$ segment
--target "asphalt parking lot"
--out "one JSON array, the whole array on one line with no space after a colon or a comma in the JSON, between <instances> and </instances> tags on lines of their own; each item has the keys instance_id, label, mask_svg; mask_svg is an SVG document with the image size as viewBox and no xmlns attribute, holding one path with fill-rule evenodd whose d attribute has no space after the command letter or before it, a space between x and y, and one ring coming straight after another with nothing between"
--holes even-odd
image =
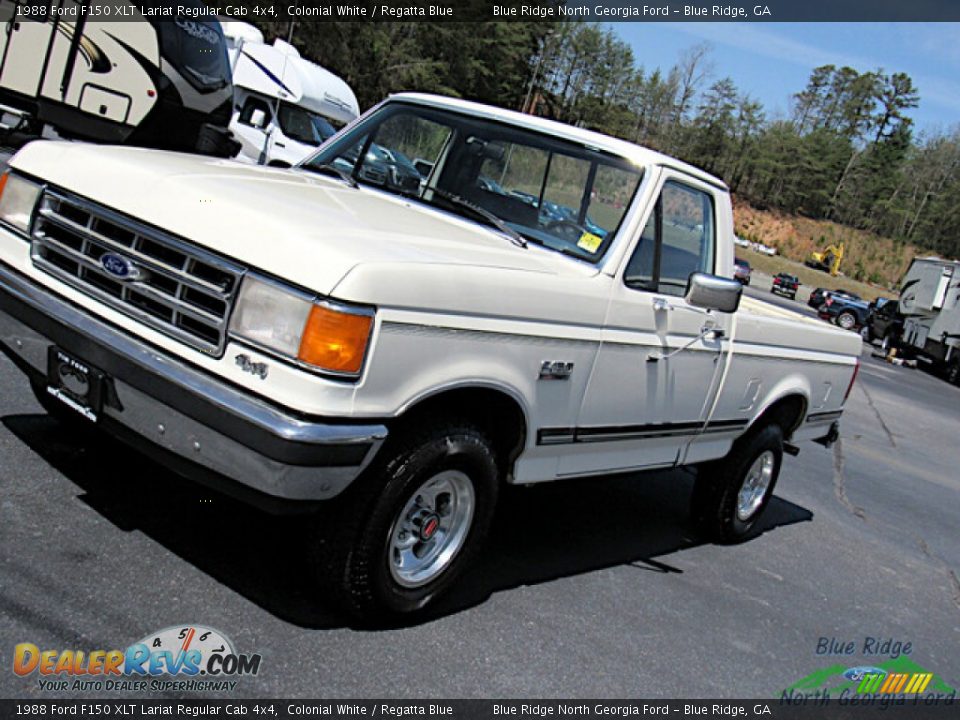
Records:
<instances>
[{"instance_id":1,"label":"asphalt parking lot","mask_svg":"<svg viewBox=\"0 0 960 720\"><path fill-rule=\"evenodd\" d=\"M704 545L687 516L691 479L686 471L559 483L505 493L483 561L431 618L413 626L373 630L353 628L324 603L324 580L312 578L301 554L308 523L270 517L199 488L113 440L72 432L42 412L20 373L0 355L0 697L55 696L10 671L14 644L28 641L44 649L119 649L161 628L198 623L223 631L240 651L264 656L258 676L241 679L234 694L243 697L411 698L512 697L774 698L796 681L830 665L877 665L890 658L861 653L866 638L911 644L909 659L956 688L960 682L960 538L957 533L960 390L925 372L887 365L864 352L861 372L842 420L842 439L831 451L806 442L798 458L788 457L760 536L741 545ZM816 654L824 637L856 644L856 654L840 658ZM99 692L100 696L132 697L130 693Z\"/></svg>"}]
</instances>

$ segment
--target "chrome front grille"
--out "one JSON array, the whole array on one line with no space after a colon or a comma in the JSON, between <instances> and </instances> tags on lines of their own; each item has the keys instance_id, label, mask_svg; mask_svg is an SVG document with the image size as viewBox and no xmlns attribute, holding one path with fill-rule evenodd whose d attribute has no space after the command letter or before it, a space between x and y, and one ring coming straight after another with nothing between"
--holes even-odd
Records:
<instances>
[{"instance_id":1,"label":"chrome front grille","mask_svg":"<svg viewBox=\"0 0 960 720\"><path fill-rule=\"evenodd\" d=\"M106 208L62 192L48 189L44 192L32 230L32 256L35 266L108 305L156 329L206 353L219 356L223 352L231 308L244 268ZM126 279L116 273L117 255L120 266L134 270ZM106 265L114 266L114 273L107 270ZM105 262L105 255L114 256Z\"/></svg>"}]
</instances>

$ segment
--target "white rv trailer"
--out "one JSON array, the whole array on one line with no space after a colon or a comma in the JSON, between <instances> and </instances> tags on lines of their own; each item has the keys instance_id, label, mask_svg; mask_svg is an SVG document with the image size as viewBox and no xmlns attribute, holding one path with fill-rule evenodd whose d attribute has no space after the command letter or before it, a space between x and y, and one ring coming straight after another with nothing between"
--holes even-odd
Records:
<instances>
[{"instance_id":1,"label":"white rv trailer","mask_svg":"<svg viewBox=\"0 0 960 720\"><path fill-rule=\"evenodd\" d=\"M108 16L98 0L0 0L0 108L3 128L38 132L47 124L61 136L111 143L125 143L227 156L237 151L227 129L233 94L225 43L218 21L199 0L156 0L154 9L170 9L172 13L162 20L142 15L140 6L127 0L111 2ZM124 21L102 21L122 14Z\"/></svg>"},{"instance_id":2,"label":"white rv trailer","mask_svg":"<svg viewBox=\"0 0 960 720\"><path fill-rule=\"evenodd\" d=\"M900 311L904 316L903 345L923 360L942 367L951 383L960 384L960 262L931 257L914 259L901 283Z\"/></svg>"},{"instance_id":3,"label":"white rv trailer","mask_svg":"<svg viewBox=\"0 0 960 720\"><path fill-rule=\"evenodd\" d=\"M359 107L355 94L346 82L326 69L301 57L293 46L279 38L271 45L264 43L262 34L252 25L235 21L221 21L227 42L230 64L233 70L234 104L230 128L242 147L236 159L263 164L271 162L293 165L310 155L318 145L359 115Z\"/></svg>"}]
</instances>

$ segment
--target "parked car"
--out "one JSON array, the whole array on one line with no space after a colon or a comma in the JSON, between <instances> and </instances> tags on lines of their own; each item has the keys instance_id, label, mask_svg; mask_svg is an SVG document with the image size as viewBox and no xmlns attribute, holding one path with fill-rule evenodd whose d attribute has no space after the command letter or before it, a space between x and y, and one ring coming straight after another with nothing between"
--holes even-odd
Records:
<instances>
[{"instance_id":1,"label":"parked car","mask_svg":"<svg viewBox=\"0 0 960 720\"><path fill-rule=\"evenodd\" d=\"M831 294L818 309L818 314L820 318L836 324L846 330L855 330L860 328L866 323L870 310L870 304L860 299L855 299L839 294Z\"/></svg>"},{"instance_id":2,"label":"parked car","mask_svg":"<svg viewBox=\"0 0 960 720\"><path fill-rule=\"evenodd\" d=\"M734 278L739 281L742 285L746 286L750 285L752 269L748 262L740 258L735 258L734 263Z\"/></svg>"},{"instance_id":3,"label":"parked car","mask_svg":"<svg viewBox=\"0 0 960 720\"><path fill-rule=\"evenodd\" d=\"M632 143L528 115L442 96L393 94L293 169L217 162L182 154L44 140L28 144L13 157L0 183L0 344L50 414L112 433L190 476L272 512L315 512L297 547L310 561L316 603L339 602L347 612L366 620L420 612L451 588L482 552L503 486L684 466L697 468L690 509L704 537L730 542L750 537L771 500L785 453L796 454L800 440L831 444L859 365L861 338L822 324L794 321L759 301L741 303L742 285L711 270L731 267L734 256L732 199L723 182L697 168ZM557 180L584 209L601 208L611 230L605 238L541 225L539 210L520 198L482 190L477 179L495 169L503 189L548 183L550 167L580 167ZM371 140L433 164L430 185L369 177L362 167L407 167L396 152L356 152ZM108 450L104 467L129 486L139 483L136 465L111 464ZM336 168L339 159L354 169L352 177Z\"/></svg>"},{"instance_id":4,"label":"parked car","mask_svg":"<svg viewBox=\"0 0 960 720\"><path fill-rule=\"evenodd\" d=\"M862 336L868 342L872 342L877 339L881 340L882 344L885 349L891 345L896 343L902 334L904 323L904 317L900 311L898 300L880 297L870 303L867 319L862 328Z\"/></svg>"},{"instance_id":5,"label":"parked car","mask_svg":"<svg viewBox=\"0 0 960 720\"><path fill-rule=\"evenodd\" d=\"M798 277L790 274L781 272L774 276L771 288L771 293L782 295L791 299L795 299L800 283Z\"/></svg>"},{"instance_id":6,"label":"parked car","mask_svg":"<svg viewBox=\"0 0 960 720\"><path fill-rule=\"evenodd\" d=\"M477 187L485 191L501 195L506 195L506 191L496 181L489 177L484 175L480 175L477 180ZM421 168L419 164L424 161L414 161L414 165L419 171ZM432 170L433 164L429 162L430 170ZM425 178L429 173L429 172L423 174Z\"/></svg>"},{"instance_id":7,"label":"parked car","mask_svg":"<svg viewBox=\"0 0 960 720\"><path fill-rule=\"evenodd\" d=\"M743 247L750 248L750 241L735 235L734 238L734 244L738 247Z\"/></svg>"},{"instance_id":8,"label":"parked car","mask_svg":"<svg viewBox=\"0 0 960 720\"><path fill-rule=\"evenodd\" d=\"M579 225L577 211L569 207L545 200L541 209L540 222L546 225L553 223L563 223ZM586 215L583 223L582 228L599 237L605 238L607 234L607 230L596 224L589 215Z\"/></svg>"},{"instance_id":9,"label":"parked car","mask_svg":"<svg viewBox=\"0 0 960 720\"><path fill-rule=\"evenodd\" d=\"M808 305L815 309L819 308L830 295L839 295L854 300L861 300L860 296L852 292L838 288L831 290L821 287L819 287L812 291L808 300Z\"/></svg>"},{"instance_id":10,"label":"parked car","mask_svg":"<svg viewBox=\"0 0 960 720\"><path fill-rule=\"evenodd\" d=\"M733 258L733 279L738 281L742 285L750 285L750 274L753 270L748 262L741 258Z\"/></svg>"},{"instance_id":11,"label":"parked car","mask_svg":"<svg viewBox=\"0 0 960 720\"><path fill-rule=\"evenodd\" d=\"M331 166L370 183L407 193L415 193L420 190L423 177L412 162L402 153L396 150L371 143L362 161L358 164L362 143L357 143L357 145L347 150L331 162Z\"/></svg>"}]
</instances>

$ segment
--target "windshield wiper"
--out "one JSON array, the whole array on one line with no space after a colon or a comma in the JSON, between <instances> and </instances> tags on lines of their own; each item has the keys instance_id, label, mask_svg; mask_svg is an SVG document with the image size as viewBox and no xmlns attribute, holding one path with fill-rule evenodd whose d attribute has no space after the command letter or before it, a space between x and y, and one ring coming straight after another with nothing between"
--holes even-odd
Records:
<instances>
[{"instance_id":1,"label":"windshield wiper","mask_svg":"<svg viewBox=\"0 0 960 720\"><path fill-rule=\"evenodd\" d=\"M471 211L476 215L486 220L492 225L510 238L511 242L519 247L526 248L528 244L527 239L508 225L498 216L482 207L471 202L456 194L445 191L438 188L430 188L427 190L458 206L463 207Z\"/></svg>"},{"instance_id":2,"label":"windshield wiper","mask_svg":"<svg viewBox=\"0 0 960 720\"><path fill-rule=\"evenodd\" d=\"M349 173L329 163L319 165L304 165L304 169L321 174L325 174L337 177L353 189L357 189L359 185L355 178Z\"/></svg>"}]
</instances>

